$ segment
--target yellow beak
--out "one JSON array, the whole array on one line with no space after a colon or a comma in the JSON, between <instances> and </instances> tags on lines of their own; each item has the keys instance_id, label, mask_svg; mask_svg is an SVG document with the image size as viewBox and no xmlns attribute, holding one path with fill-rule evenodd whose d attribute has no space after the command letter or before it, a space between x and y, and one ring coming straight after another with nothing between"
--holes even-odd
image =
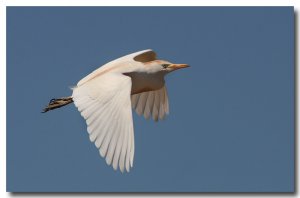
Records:
<instances>
[{"instance_id":1,"label":"yellow beak","mask_svg":"<svg viewBox=\"0 0 300 198\"><path fill-rule=\"evenodd\" d=\"M172 64L167 67L174 70L185 68L190 66L187 64Z\"/></svg>"}]
</instances>

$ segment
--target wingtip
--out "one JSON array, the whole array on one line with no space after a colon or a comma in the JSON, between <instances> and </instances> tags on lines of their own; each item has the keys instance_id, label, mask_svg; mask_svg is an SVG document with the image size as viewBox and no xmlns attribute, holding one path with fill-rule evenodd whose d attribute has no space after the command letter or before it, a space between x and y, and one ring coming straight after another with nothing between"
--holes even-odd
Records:
<instances>
[{"instance_id":1,"label":"wingtip","mask_svg":"<svg viewBox=\"0 0 300 198\"><path fill-rule=\"evenodd\" d=\"M105 153L104 153L103 149L100 148L99 151L101 157L105 157Z\"/></svg>"},{"instance_id":2,"label":"wingtip","mask_svg":"<svg viewBox=\"0 0 300 198\"><path fill-rule=\"evenodd\" d=\"M111 160L112 162L111 158L107 157L106 156L106 161L107 165L111 165Z\"/></svg>"},{"instance_id":3,"label":"wingtip","mask_svg":"<svg viewBox=\"0 0 300 198\"><path fill-rule=\"evenodd\" d=\"M133 168L133 159L130 164L130 167Z\"/></svg>"},{"instance_id":4,"label":"wingtip","mask_svg":"<svg viewBox=\"0 0 300 198\"><path fill-rule=\"evenodd\" d=\"M73 90L78 86L76 85L72 86L69 86L70 89Z\"/></svg>"},{"instance_id":5,"label":"wingtip","mask_svg":"<svg viewBox=\"0 0 300 198\"><path fill-rule=\"evenodd\" d=\"M118 167L113 166L114 171L117 171Z\"/></svg>"}]
</instances>

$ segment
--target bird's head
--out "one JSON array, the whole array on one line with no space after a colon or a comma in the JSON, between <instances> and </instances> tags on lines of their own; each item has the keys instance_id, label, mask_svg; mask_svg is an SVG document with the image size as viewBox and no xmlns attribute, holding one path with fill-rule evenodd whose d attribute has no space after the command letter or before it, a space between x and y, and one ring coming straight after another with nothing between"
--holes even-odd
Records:
<instances>
[{"instance_id":1,"label":"bird's head","mask_svg":"<svg viewBox=\"0 0 300 198\"><path fill-rule=\"evenodd\" d=\"M162 60L157 60L153 61L146 63L147 68L148 66L148 71L153 72L162 72L166 74L176 70L189 67L189 65L185 64L175 64L168 61Z\"/></svg>"}]
</instances>

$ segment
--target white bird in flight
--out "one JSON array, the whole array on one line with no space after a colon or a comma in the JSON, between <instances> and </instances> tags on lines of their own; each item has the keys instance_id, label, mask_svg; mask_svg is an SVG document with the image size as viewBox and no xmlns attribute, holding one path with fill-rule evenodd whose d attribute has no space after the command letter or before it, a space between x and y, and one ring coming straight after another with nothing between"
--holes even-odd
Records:
<instances>
[{"instance_id":1,"label":"white bird in flight","mask_svg":"<svg viewBox=\"0 0 300 198\"><path fill-rule=\"evenodd\" d=\"M155 52L149 49L127 55L112 61L100 67L79 81L73 89L73 96L56 99L52 99L48 105L42 112L46 112L64 106L73 102L80 112L86 122L90 140L99 150L100 155L106 159L106 163L113 166L114 170L120 169L122 173L125 169L128 173L133 166L134 152L134 131L132 113L131 109L135 109L138 115L143 115L147 120L152 116L154 121L162 120L169 112L169 107L167 91L164 79L165 75L175 70L188 67L188 64L174 64L164 60L157 60Z\"/></svg>"}]
</instances>

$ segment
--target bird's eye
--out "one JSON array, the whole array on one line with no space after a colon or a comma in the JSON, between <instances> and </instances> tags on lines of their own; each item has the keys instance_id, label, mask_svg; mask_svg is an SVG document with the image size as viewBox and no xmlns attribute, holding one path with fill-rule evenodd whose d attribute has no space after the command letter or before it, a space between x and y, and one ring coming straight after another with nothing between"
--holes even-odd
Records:
<instances>
[{"instance_id":1,"label":"bird's eye","mask_svg":"<svg viewBox=\"0 0 300 198\"><path fill-rule=\"evenodd\" d=\"M168 64L162 64L163 69L164 68L166 68L170 65Z\"/></svg>"}]
</instances>

